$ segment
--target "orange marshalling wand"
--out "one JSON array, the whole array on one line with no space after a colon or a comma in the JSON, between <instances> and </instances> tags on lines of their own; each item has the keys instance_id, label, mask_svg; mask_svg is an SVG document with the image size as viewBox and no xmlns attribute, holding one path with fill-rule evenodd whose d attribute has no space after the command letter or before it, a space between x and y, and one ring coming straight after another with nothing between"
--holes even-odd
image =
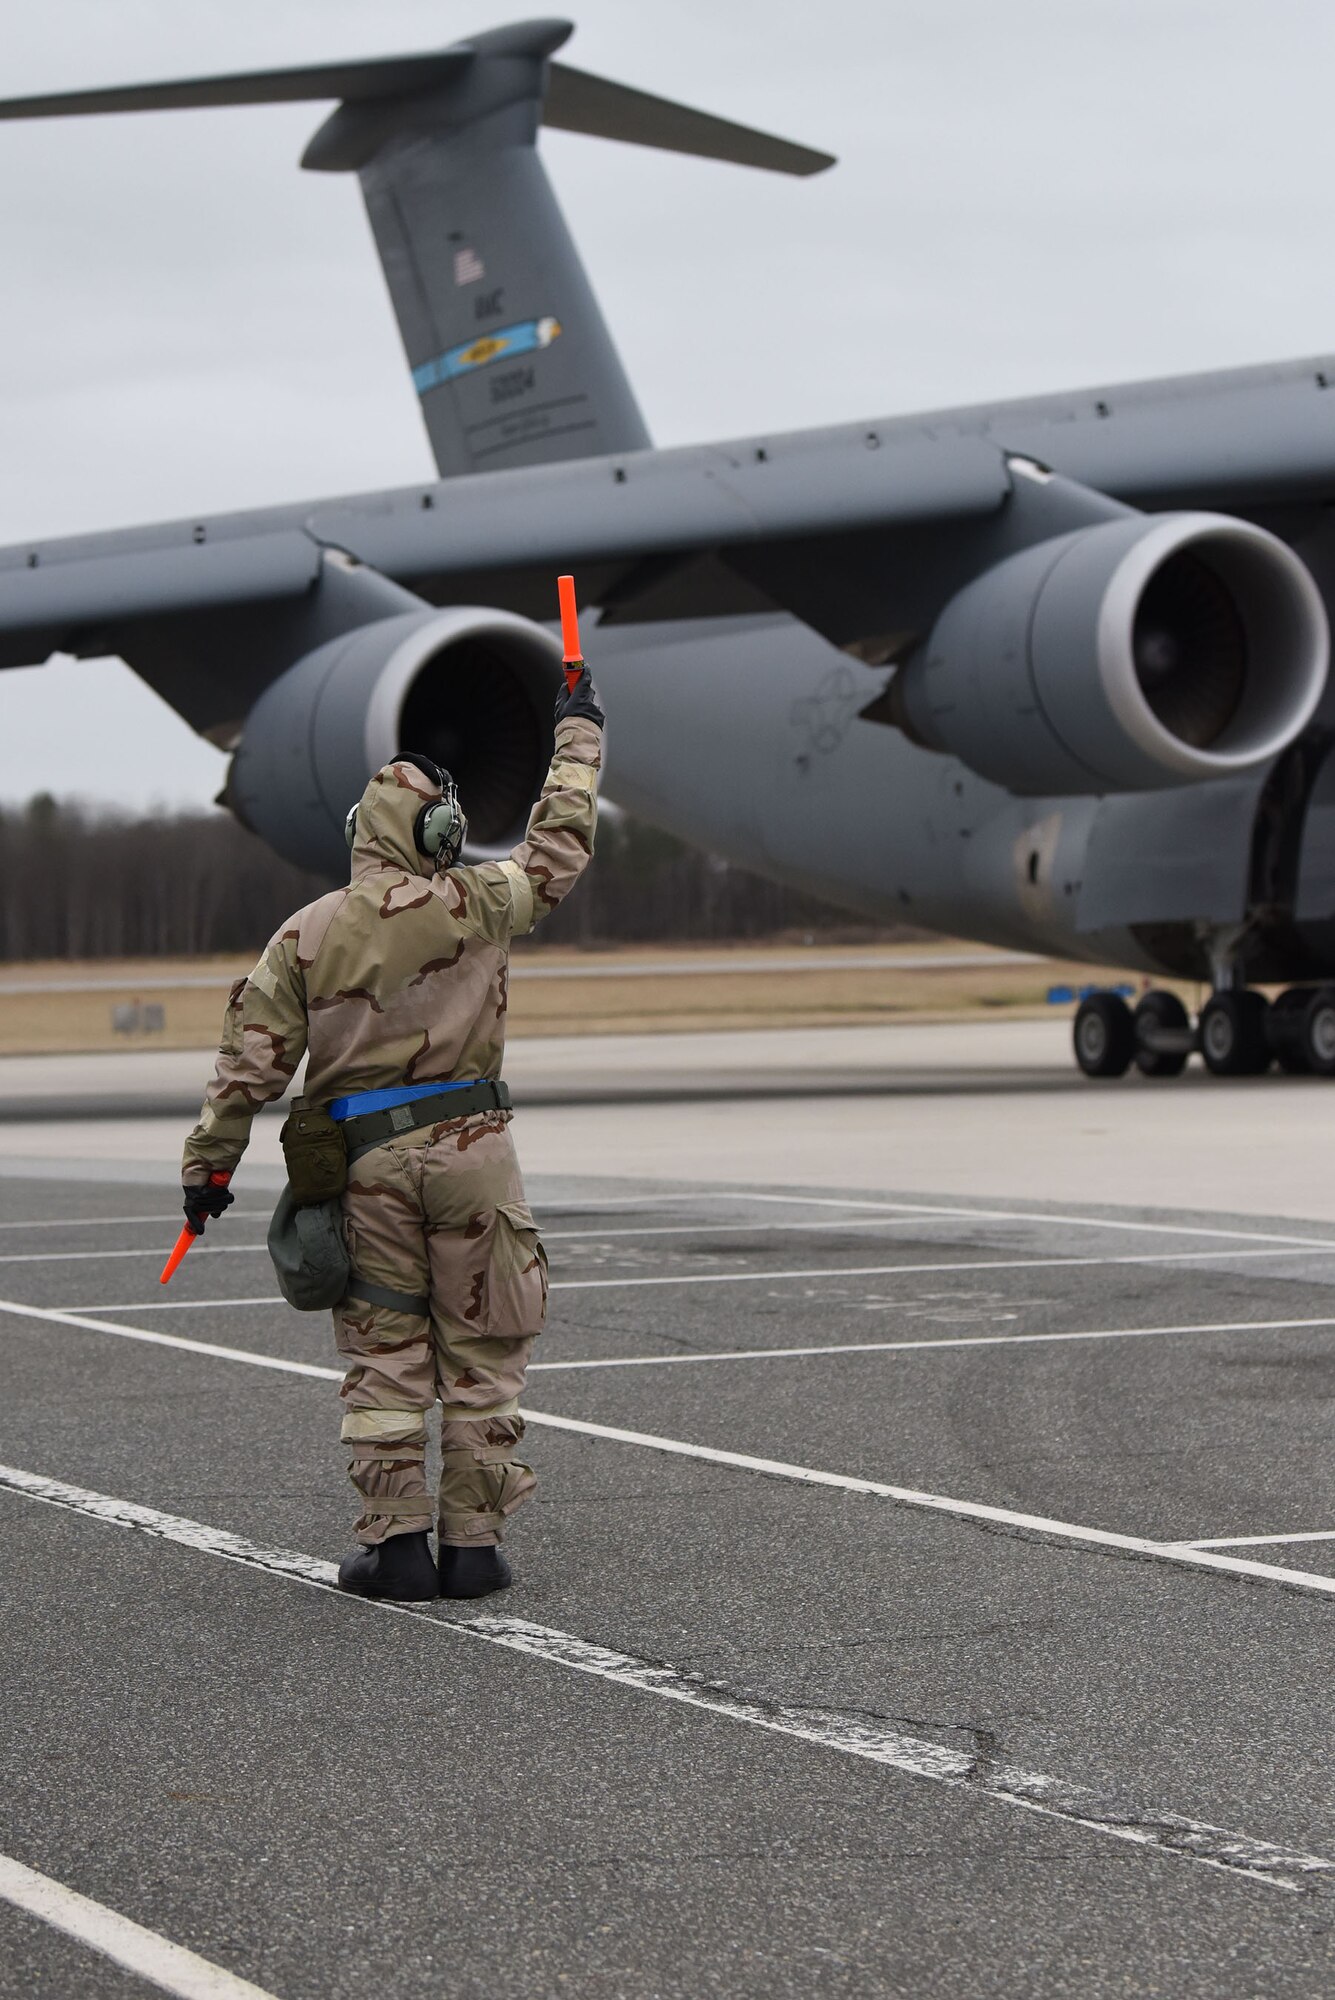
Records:
<instances>
[{"instance_id":1,"label":"orange marshalling wand","mask_svg":"<svg viewBox=\"0 0 1335 2000\"><path fill-rule=\"evenodd\" d=\"M165 1285L172 1277L196 1238L196 1233L187 1225L181 1231L162 1272L160 1282Z\"/></svg>"},{"instance_id":2,"label":"orange marshalling wand","mask_svg":"<svg viewBox=\"0 0 1335 2000\"><path fill-rule=\"evenodd\" d=\"M198 1236L203 1233L203 1223L197 1231L187 1223L180 1233L161 1274L160 1283L165 1285L169 1282ZM209 1185L228 1186L231 1177L230 1173L215 1173L209 1175Z\"/></svg>"},{"instance_id":3,"label":"orange marshalling wand","mask_svg":"<svg viewBox=\"0 0 1335 2000\"><path fill-rule=\"evenodd\" d=\"M564 669L569 690L573 692L584 666L579 637L574 578L570 574L557 577L564 655Z\"/></svg>"}]
</instances>

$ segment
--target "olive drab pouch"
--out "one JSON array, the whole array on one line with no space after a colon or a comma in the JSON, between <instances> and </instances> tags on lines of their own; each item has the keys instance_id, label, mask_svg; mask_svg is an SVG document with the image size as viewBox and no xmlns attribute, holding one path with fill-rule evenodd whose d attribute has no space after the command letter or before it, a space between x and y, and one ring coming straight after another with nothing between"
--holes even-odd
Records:
<instances>
[{"instance_id":1,"label":"olive drab pouch","mask_svg":"<svg viewBox=\"0 0 1335 2000\"><path fill-rule=\"evenodd\" d=\"M322 1311L338 1305L347 1293L351 1273L340 1201L337 1197L313 1203L299 1203L288 1186L281 1194L268 1230L268 1247L280 1290L289 1304L301 1311Z\"/></svg>"},{"instance_id":2,"label":"olive drab pouch","mask_svg":"<svg viewBox=\"0 0 1335 2000\"><path fill-rule=\"evenodd\" d=\"M287 1168L288 1187L297 1206L325 1203L341 1196L347 1184L347 1153L342 1129L325 1108L303 1097L296 1100L279 1134Z\"/></svg>"}]
</instances>

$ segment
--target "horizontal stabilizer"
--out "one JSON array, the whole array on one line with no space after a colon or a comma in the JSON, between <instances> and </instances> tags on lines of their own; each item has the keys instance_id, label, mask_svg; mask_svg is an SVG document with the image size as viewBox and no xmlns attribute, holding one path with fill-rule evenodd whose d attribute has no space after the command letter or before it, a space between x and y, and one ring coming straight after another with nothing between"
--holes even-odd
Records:
<instances>
[{"instance_id":1,"label":"horizontal stabilizer","mask_svg":"<svg viewBox=\"0 0 1335 2000\"><path fill-rule=\"evenodd\" d=\"M471 50L456 48L425 55L382 58L290 69L112 87L76 92L0 100L0 120L12 120L329 100L357 101L417 93L450 81L472 61Z\"/></svg>"},{"instance_id":2,"label":"horizontal stabilizer","mask_svg":"<svg viewBox=\"0 0 1335 2000\"><path fill-rule=\"evenodd\" d=\"M835 164L833 156L558 63L553 63L542 122L553 128L799 176L810 176Z\"/></svg>"},{"instance_id":3,"label":"horizontal stabilizer","mask_svg":"<svg viewBox=\"0 0 1335 2000\"><path fill-rule=\"evenodd\" d=\"M562 45L573 31L571 23L551 19L492 30L439 51L206 78L129 85L0 101L0 121L166 110L333 100L364 105L426 96L461 81L479 59L548 52ZM542 122L557 129L801 176L814 174L833 164L833 156L558 63L549 64Z\"/></svg>"}]
</instances>

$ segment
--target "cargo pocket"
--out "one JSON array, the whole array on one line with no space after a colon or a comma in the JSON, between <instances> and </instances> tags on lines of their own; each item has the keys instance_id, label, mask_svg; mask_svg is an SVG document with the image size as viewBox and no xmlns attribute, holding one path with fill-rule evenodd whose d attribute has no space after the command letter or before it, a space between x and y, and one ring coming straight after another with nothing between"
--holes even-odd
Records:
<instances>
[{"instance_id":1,"label":"cargo pocket","mask_svg":"<svg viewBox=\"0 0 1335 2000\"><path fill-rule=\"evenodd\" d=\"M526 1203L514 1202L497 1206L479 1313L464 1315L474 1330L500 1338L532 1336L540 1332L545 1319L548 1295L548 1260L534 1219Z\"/></svg>"}]
</instances>

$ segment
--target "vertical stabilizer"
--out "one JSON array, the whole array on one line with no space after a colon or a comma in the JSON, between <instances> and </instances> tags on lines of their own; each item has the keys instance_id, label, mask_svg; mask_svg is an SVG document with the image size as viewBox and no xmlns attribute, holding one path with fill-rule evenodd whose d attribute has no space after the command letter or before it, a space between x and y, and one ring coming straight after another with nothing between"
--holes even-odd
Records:
<instances>
[{"instance_id":1,"label":"vertical stabilizer","mask_svg":"<svg viewBox=\"0 0 1335 2000\"><path fill-rule=\"evenodd\" d=\"M528 465L645 447L649 434L536 149L550 54L571 32L567 23L541 22L480 35L456 51L462 62L438 87L406 98L343 104L310 143L303 165L356 169L438 468L442 475Z\"/></svg>"}]
</instances>

